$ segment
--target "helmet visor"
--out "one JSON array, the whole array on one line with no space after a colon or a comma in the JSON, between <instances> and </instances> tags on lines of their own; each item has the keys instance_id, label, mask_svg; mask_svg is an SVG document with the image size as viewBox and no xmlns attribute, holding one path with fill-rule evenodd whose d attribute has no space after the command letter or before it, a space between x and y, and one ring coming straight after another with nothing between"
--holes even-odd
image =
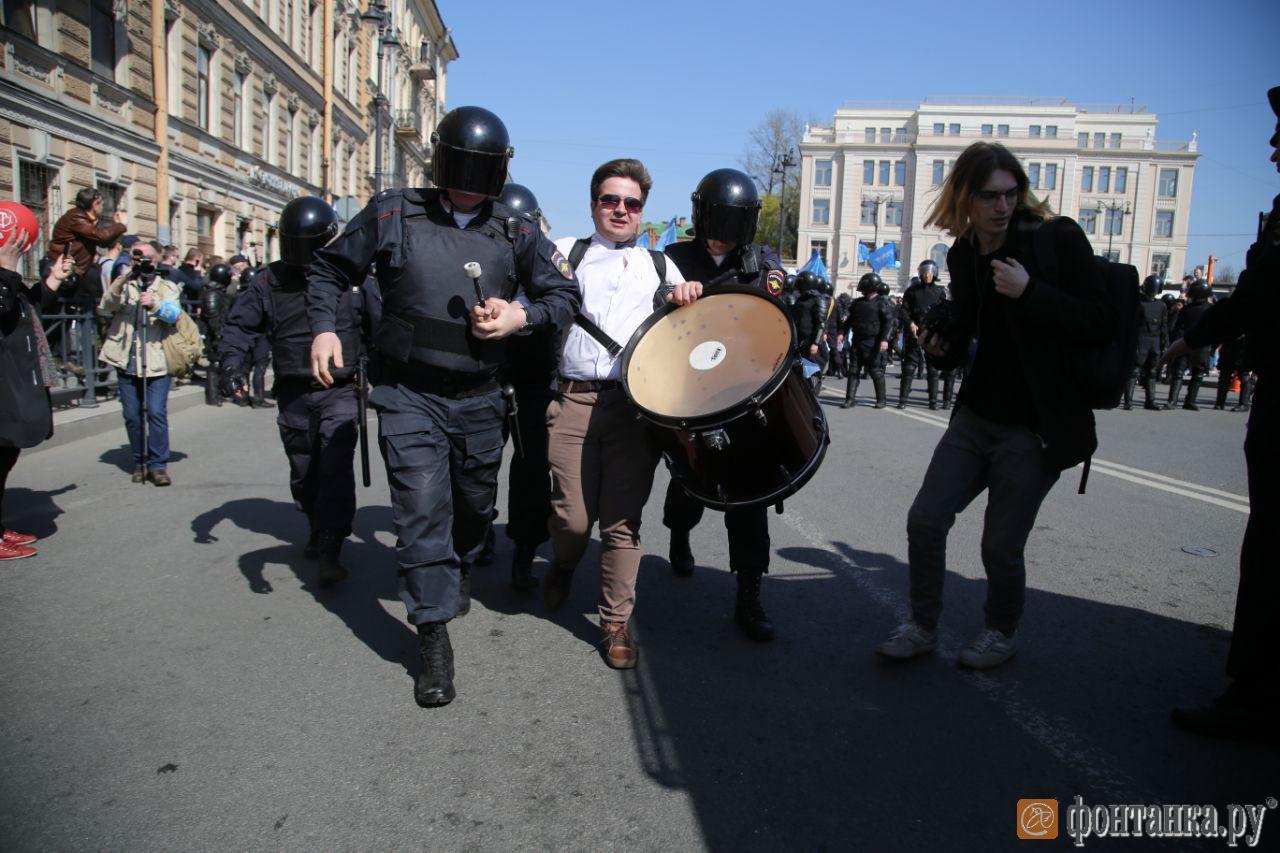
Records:
<instances>
[{"instance_id":1,"label":"helmet visor","mask_svg":"<svg viewBox=\"0 0 1280 853\"><path fill-rule=\"evenodd\" d=\"M496 197L500 194L506 181L509 153L498 154L472 151L455 147L442 142L436 142L433 154L433 182L437 187Z\"/></svg>"},{"instance_id":2,"label":"helmet visor","mask_svg":"<svg viewBox=\"0 0 1280 853\"><path fill-rule=\"evenodd\" d=\"M756 231L759 208L716 204L712 205L699 206L697 222L695 228L696 236L700 238L733 243L741 245L753 242Z\"/></svg>"}]
</instances>

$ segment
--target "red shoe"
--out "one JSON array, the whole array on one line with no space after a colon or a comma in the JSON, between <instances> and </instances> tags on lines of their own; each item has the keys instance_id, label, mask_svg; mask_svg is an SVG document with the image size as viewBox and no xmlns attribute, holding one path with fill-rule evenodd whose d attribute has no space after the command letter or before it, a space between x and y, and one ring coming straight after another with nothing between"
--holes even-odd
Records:
<instances>
[{"instance_id":1,"label":"red shoe","mask_svg":"<svg viewBox=\"0 0 1280 853\"><path fill-rule=\"evenodd\" d=\"M36 549L23 545L16 545L0 540L0 561L7 561L20 559L33 556L37 553Z\"/></svg>"},{"instance_id":2,"label":"red shoe","mask_svg":"<svg viewBox=\"0 0 1280 853\"><path fill-rule=\"evenodd\" d=\"M5 544L14 545L30 545L38 541L38 537L28 534L19 533L8 529L4 529L2 540Z\"/></svg>"}]
</instances>

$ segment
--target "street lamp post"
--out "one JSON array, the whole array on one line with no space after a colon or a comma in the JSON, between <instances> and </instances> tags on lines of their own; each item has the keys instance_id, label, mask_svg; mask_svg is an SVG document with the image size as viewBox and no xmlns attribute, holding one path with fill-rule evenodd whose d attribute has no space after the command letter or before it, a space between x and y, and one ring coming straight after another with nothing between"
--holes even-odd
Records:
<instances>
[{"instance_id":1,"label":"street lamp post","mask_svg":"<svg viewBox=\"0 0 1280 853\"><path fill-rule=\"evenodd\" d=\"M873 235L873 251L879 248L878 239L879 217L879 208L892 197L878 194L870 201L874 204L875 210L873 221L874 230Z\"/></svg>"},{"instance_id":2,"label":"street lamp post","mask_svg":"<svg viewBox=\"0 0 1280 853\"><path fill-rule=\"evenodd\" d=\"M380 0L370 0L368 7L361 15L361 20L370 23L376 23L378 40L377 55L376 93L373 101L375 112L375 149L373 158L375 195L381 192L383 175L384 131L384 115L388 101L384 93L385 46L389 43L395 44L394 39L390 36L392 15L391 10L385 8Z\"/></svg>"},{"instance_id":3,"label":"street lamp post","mask_svg":"<svg viewBox=\"0 0 1280 853\"><path fill-rule=\"evenodd\" d=\"M1131 211L1130 203L1126 200L1122 202L1116 201L1109 201L1098 200L1096 206L1100 214L1105 211L1113 213L1119 212L1125 215L1129 214ZM1108 235L1108 249L1107 253L1109 261L1111 259L1112 247L1116 229L1112 227L1109 221L1106 224ZM1123 226L1123 219L1120 219L1121 229Z\"/></svg>"},{"instance_id":4,"label":"street lamp post","mask_svg":"<svg viewBox=\"0 0 1280 853\"><path fill-rule=\"evenodd\" d=\"M780 175L779 231L777 251L782 256L785 230L785 182L787 169L797 165L791 155L791 149L789 148L780 155L775 154L771 174Z\"/></svg>"}]
</instances>

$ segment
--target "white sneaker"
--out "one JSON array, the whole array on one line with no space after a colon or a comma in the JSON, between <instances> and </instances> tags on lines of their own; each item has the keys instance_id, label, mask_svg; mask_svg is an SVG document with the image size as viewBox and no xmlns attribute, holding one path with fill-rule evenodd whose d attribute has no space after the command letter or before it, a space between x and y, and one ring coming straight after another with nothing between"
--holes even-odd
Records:
<instances>
[{"instance_id":1,"label":"white sneaker","mask_svg":"<svg viewBox=\"0 0 1280 853\"><path fill-rule=\"evenodd\" d=\"M895 659L907 659L935 650L937 641L936 632L930 632L910 620L895 628L889 639L877 646L875 651L882 656Z\"/></svg>"},{"instance_id":2,"label":"white sneaker","mask_svg":"<svg viewBox=\"0 0 1280 853\"><path fill-rule=\"evenodd\" d=\"M1000 665L1012 657L1016 651L1013 638L995 629L985 628L970 645L959 654L958 663L963 666L975 669L989 669Z\"/></svg>"}]
</instances>

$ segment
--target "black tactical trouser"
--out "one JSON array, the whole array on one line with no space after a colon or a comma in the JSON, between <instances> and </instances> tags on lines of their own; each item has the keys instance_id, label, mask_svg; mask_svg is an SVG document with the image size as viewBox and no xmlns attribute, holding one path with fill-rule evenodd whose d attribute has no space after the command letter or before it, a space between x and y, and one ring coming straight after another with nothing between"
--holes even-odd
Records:
<instances>
[{"instance_id":1,"label":"black tactical trouser","mask_svg":"<svg viewBox=\"0 0 1280 853\"><path fill-rule=\"evenodd\" d=\"M850 368L846 385L845 401L850 404L854 401L862 370L866 369L873 382L876 392L877 404L884 402L884 374L886 353L880 351L878 341L874 339L868 340L855 340L850 350Z\"/></svg>"},{"instance_id":2,"label":"black tactical trouser","mask_svg":"<svg viewBox=\"0 0 1280 853\"><path fill-rule=\"evenodd\" d=\"M1187 355L1174 360L1171 366L1170 382L1169 405L1176 405L1177 398L1181 392L1183 373L1189 371L1190 375L1186 403L1194 403L1208 366L1209 348L1194 349Z\"/></svg>"},{"instance_id":3,"label":"black tactical trouser","mask_svg":"<svg viewBox=\"0 0 1280 853\"><path fill-rule=\"evenodd\" d=\"M276 386L279 403L278 426L290 468L290 488L296 507L308 516L315 531L333 531L344 537L349 536L356 506L353 460L358 437L356 421L358 411L355 385L349 385L327 389L312 389L308 380L291 379L278 382Z\"/></svg>"},{"instance_id":4,"label":"black tactical trouser","mask_svg":"<svg viewBox=\"0 0 1280 853\"><path fill-rule=\"evenodd\" d=\"M397 544L399 593L413 625L450 620L457 614L462 565L471 565L480 551L492 517L503 446L503 423L506 405L498 389L468 397L454 398L418 390L399 382L375 386L369 402L379 412L379 444L386 465Z\"/></svg>"},{"instance_id":5,"label":"black tactical trouser","mask_svg":"<svg viewBox=\"0 0 1280 853\"><path fill-rule=\"evenodd\" d=\"M1125 397L1125 405L1131 405L1135 384L1141 384L1144 390L1148 408L1155 405L1156 368L1161 352L1158 338L1143 336L1139 338L1135 364L1126 388Z\"/></svg>"},{"instance_id":6,"label":"black tactical trouser","mask_svg":"<svg viewBox=\"0 0 1280 853\"><path fill-rule=\"evenodd\" d=\"M913 379L922 366L926 369L928 402L932 405L937 403L939 371L927 362L924 351L914 336L908 332L904 336L904 349L899 394L899 402L906 402L912 386Z\"/></svg>"},{"instance_id":7,"label":"black tactical trouser","mask_svg":"<svg viewBox=\"0 0 1280 853\"><path fill-rule=\"evenodd\" d=\"M515 418L519 429L524 453L516 452L511 458L509 474L507 537L519 544L534 547L549 539L548 523L551 513L551 476L548 458L548 446L547 409L553 397L549 387L516 389L517 408Z\"/></svg>"},{"instance_id":8,"label":"black tactical trouser","mask_svg":"<svg viewBox=\"0 0 1280 853\"><path fill-rule=\"evenodd\" d=\"M770 539L768 529L768 505L743 509L729 509L724 512L724 522L728 537L731 571L747 574L767 574L770 557ZM686 492L673 478L669 483L663 507L663 522L669 529L688 532L701 521L705 507Z\"/></svg>"}]
</instances>

